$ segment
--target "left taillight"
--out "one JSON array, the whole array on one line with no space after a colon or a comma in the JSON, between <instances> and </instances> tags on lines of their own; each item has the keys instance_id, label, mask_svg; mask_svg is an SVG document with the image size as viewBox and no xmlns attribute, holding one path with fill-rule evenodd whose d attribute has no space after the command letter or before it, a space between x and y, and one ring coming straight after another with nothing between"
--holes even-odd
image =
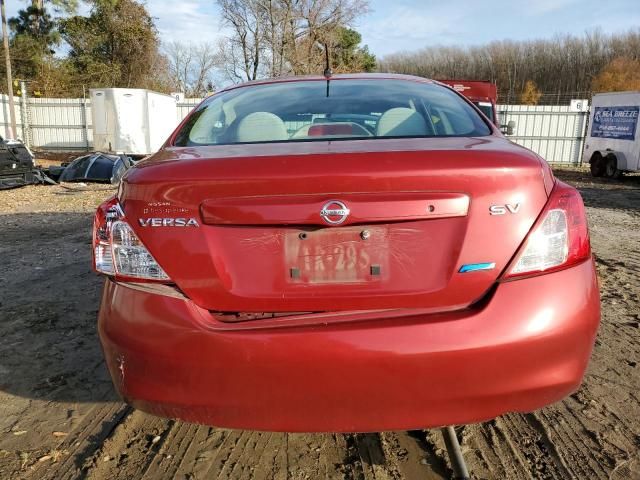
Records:
<instances>
[{"instance_id":1,"label":"left taillight","mask_svg":"<svg viewBox=\"0 0 640 480\"><path fill-rule=\"evenodd\" d=\"M93 266L96 271L122 280L137 281L151 281L166 282L171 280L137 236L125 218L124 213L115 197L106 201L99 206L94 217L93 234Z\"/></svg>"},{"instance_id":2,"label":"left taillight","mask_svg":"<svg viewBox=\"0 0 640 480\"><path fill-rule=\"evenodd\" d=\"M582 199L578 191L574 188L561 182L557 181L546 205L522 246L503 276L505 280L509 279L546 273L575 265L591 257L589 234L585 209Z\"/></svg>"}]
</instances>

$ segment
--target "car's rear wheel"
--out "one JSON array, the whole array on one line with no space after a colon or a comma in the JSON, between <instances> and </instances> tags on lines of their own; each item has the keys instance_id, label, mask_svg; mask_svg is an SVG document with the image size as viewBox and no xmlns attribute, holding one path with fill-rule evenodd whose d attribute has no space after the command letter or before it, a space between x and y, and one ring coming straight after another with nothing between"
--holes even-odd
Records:
<instances>
[{"instance_id":1,"label":"car's rear wheel","mask_svg":"<svg viewBox=\"0 0 640 480\"><path fill-rule=\"evenodd\" d=\"M602 157L599 153L595 153L591 158L590 163L590 171L593 177L600 177L604 175L605 171L605 167L604 162Z\"/></svg>"},{"instance_id":2,"label":"car's rear wheel","mask_svg":"<svg viewBox=\"0 0 640 480\"><path fill-rule=\"evenodd\" d=\"M621 177L622 173L617 167L617 159L615 155L609 154L605 159L605 176L613 179L617 179Z\"/></svg>"}]
</instances>

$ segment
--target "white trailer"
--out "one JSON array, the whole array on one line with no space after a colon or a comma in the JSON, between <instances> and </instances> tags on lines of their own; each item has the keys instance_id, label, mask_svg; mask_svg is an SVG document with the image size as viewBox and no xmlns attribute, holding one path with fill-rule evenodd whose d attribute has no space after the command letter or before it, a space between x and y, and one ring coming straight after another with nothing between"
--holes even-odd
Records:
<instances>
[{"instance_id":1,"label":"white trailer","mask_svg":"<svg viewBox=\"0 0 640 480\"><path fill-rule=\"evenodd\" d=\"M94 150L113 153L123 153L137 156L150 154L158 150L176 126L178 122L176 101L174 97L142 89L110 88L90 89L93 126L93 136Z\"/></svg>"},{"instance_id":2,"label":"white trailer","mask_svg":"<svg viewBox=\"0 0 640 480\"><path fill-rule=\"evenodd\" d=\"M597 94L593 96L588 130L584 150L584 156L589 159L591 174L596 177L603 176L617 179L624 172L631 172L640 171L640 91Z\"/></svg>"}]
</instances>

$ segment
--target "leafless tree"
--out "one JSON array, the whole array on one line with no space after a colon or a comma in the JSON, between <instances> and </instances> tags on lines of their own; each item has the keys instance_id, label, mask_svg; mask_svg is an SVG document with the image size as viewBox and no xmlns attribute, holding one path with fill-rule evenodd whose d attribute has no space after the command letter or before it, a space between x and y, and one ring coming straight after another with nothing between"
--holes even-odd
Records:
<instances>
[{"instance_id":1,"label":"leafless tree","mask_svg":"<svg viewBox=\"0 0 640 480\"><path fill-rule=\"evenodd\" d=\"M176 89L183 92L190 97L197 97L206 94L213 82L214 69L221 63L218 49L210 43L188 44L177 42L170 42L164 46L164 52L167 59L169 73L171 81Z\"/></svg>"},{"instance_id":2,"label":"leafless tree","mask_svg":"<svg viewBox=\"0 0 640 480\"><path fill-rule=\"evenodd\" d=\"M239 83L247 80L247 75L243 58L242 47L237 44L226 39L221 39L218 44L218 57L220 60L218 67L225 78L233 83Z\"/></svg>"},{"instance_id":3,"label":"leafless tree","mask_svg":"<svg viewBox=\"0 0 640 480\"><path fill-rule=\"evenodd\" d=\"M495 41L483 46L463 47L430 47L414 52L403 52L386 56L379 62L380 70L412 74L439 79L449 78L490 80L497 83L501 102L516 102L525 88L527 81L533 81L543 93L542 102L547 103L567 102L569 98L587 98L591 93L593 80L614 58L640 59L640 28L624 33L608 36L597 30L590 31L581 36L560 35L550 39L517 42L513 41Z\"/></svg>"},{"instance_id":4,"label":"leafless tree","mask_svg":"<svg viewBox=\"0 0 640 480\"><path fill-rule=\"evenodd\" d=\"M253 80L260 77L321 72L323 53L325 49L330 47L338 28L350 25L359 16L369 11L368 0L217 0L224 23L230 28L231 34L225 43L221 44L219 52L225 74L231 81L246 80Z\"/></svg>"},{"instance_id":5,"label":"leafless tree","mask_svg":"<svg viewBox=\"0 0 640 480\"><path fill-rule=\"evenodd\" d=\"M217 0L224 23L231 28L232 33L228 40L228 45L223 46L223 59L233 61L232 68L234 76L238 75L238 66L241 69L246 80L254 80L262 73L261 68L263 60L262 56L266 47L266 23L263 6L261 0Z\"/></svg>"}]
</instances>

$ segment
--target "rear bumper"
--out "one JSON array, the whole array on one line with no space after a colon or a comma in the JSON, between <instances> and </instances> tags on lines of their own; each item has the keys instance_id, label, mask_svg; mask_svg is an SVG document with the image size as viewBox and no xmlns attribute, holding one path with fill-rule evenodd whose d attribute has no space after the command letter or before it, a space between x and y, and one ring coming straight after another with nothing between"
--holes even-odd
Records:
<instances>
[{"instance_id":1,"label":"rear bumper","mask_svg":"<svg viewBox=\"0 0 640 480\"><path fill-rule=\"evenodd\" d=\"M113 381L121 395L134 406L154 414L222 427L280 431L373 431L422 428L482 421L510 411L530 411L561 399L578 388L588 363L600 317L599 296L593 262L589 261L556 273L500 284L484 306L456 313L408 316L318 325L272 328L236 329L216 322L209 313L184 298L168 296L109 281L105 285L99 317L100 336ZM259 328L262 319L251 323Z\"/></svg>"}]
</instances>

